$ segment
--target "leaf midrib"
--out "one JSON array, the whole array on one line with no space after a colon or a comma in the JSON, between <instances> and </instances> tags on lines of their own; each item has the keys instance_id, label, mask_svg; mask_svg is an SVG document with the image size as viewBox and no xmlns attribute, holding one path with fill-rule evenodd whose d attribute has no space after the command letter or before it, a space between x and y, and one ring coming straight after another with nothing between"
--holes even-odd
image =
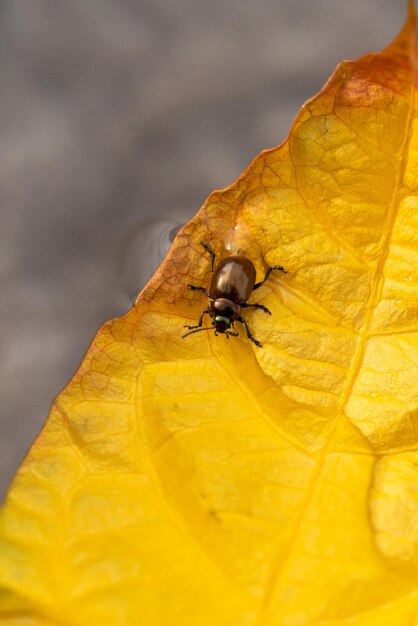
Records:
<instances>
[{"instance_id":1,"label":"leaf midrib","mask_svg":"<svg viewBox=\"0 0 418 626\"><path fill-rule=\"evenodd\" d=\"M405 131L402 146L402 156L394 189L391 203L379 256L373 276L364 325L360 333L360 337L357 348L352 360L351 376L347 376L347 383L342 393L338 411L332 428L318 458L317 464L310 481L305 498L295 519L288 543L287 554L284 559L276 557L276 564L267 586L267 590L256 626L267 626L270 615L270 606L289 562L296 542L302 521L315 493L315 485L320 474L334 437L339 420L344 411L359 373L363 359L367 343L371 335L370 329L375 309L379 301L383 284L383 268L388 254L393 228L398 212L400 190L408 160L408 148L411 136L412 117L414 109L415 89L411 84L411 95L408 113L405 124Z\"/></svg>"}]
</instances>

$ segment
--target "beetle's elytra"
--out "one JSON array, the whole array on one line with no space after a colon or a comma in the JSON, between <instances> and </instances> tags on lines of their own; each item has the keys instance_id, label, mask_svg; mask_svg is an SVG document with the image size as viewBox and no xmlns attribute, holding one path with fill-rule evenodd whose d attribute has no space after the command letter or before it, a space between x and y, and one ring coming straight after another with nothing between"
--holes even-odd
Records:
<instances>
[{"instance_id":1,"label":"beetle's elytra","mask_svg":"<svg viewBox=\"0 0 418 626\"><path fill-rule=\"evenodd\" d=\"M248 338L260 348L261 343L254 338L246 322L241 315L241 309L251 307L261 309L267 313L272 314L264 305L256 303L246 303L253 291L257 289L266 282L272 270L278 270L286 274L285 269L281 266L272 266L267 268L264 278L261 282L256 283L256 271L253 262L245 257L238 255L224 258L215 266L216 255L208 245L202 242L200 243L211 256L211 265L212 277L208 291L205 287L188 284L189 289L201 291L210 299L208 308L202 312L197 324L193 326L184 326L191 330L182 337L205 330L214 330L215 336L219 333L229 336L240 336L233 324L238 321L244 325ZM212 327L202 327L203 318L207 313L212 319Z\"/></svg>"}]
</instances>

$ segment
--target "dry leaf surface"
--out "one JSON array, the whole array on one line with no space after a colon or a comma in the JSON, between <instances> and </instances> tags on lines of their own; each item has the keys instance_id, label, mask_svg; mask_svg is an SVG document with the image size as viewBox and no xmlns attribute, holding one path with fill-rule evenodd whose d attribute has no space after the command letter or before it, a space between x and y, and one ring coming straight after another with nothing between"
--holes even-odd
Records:
<instances>
[{"instance_id":1,"label":"dry leaf surface","mask_svg":"<svg viewBox=\"0 0 418 626\"><path fill-rule=\"evenodd\" d=\"M284 145L261 154L231 188L212 194L197 216L179 234L167 258L128 314L102 326L75 376L54 403L47 422L11 486L0 521L0 624L10 626L306 626L410 626L418 623L418 288L418 123L416 97L415 18L411 10L405 29L384 52L341 64L321 93L303 107ZM284 264L289 274L274 274L252 299L269 307L274 315L247 309L245 318L264 348L260 349L246 339L199 333L182 340L183 324L193 324L207 304L204 295L187 291L187 283L208 285L211 261L199 243L204 240L222 257L238 250L253 260L260 278L268 265Z\"/></svg>"}]
</instances>

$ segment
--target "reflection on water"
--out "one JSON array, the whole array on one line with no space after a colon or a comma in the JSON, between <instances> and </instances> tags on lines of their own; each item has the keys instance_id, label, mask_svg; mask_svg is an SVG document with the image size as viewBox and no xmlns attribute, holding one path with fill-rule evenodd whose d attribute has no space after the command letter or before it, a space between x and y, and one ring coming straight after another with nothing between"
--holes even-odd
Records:
<instances>
[{"instance_id":1,"label":"reflection on water","mask_svg":"<svg viewBox=\"0 0 418 626\"><path fill-rule=\"evenodd\" d=\"M123 243L120 256L120 277L124 295L133 303L139 293L150 279L165 257L175 237L184 224L189 221L195 212L195 208L173 210L168 214L162 214L143 220L137 224L136 228L129 233Z\"/></svg>"}]
</instances>

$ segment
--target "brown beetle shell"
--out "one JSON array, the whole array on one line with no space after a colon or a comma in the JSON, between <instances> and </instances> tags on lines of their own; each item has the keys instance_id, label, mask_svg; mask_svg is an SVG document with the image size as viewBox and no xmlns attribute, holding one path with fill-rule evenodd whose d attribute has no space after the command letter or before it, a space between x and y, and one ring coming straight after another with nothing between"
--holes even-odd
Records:
<instances>
[{"instance_id":1,"label":"brown beetle shell","mask_svg":"<svg viewBox=\"0 0 418 626\"><path fill-rule=\"evenodd\" d=\"M256 271L254 265L248 258L240 256L231 256L223 259L217 266L213 274L209 289L210 296L215 300L218 298L226 298L238 304L242 304L247 301L254 287L256 276Z\"/></svg>"}]
</instances>

